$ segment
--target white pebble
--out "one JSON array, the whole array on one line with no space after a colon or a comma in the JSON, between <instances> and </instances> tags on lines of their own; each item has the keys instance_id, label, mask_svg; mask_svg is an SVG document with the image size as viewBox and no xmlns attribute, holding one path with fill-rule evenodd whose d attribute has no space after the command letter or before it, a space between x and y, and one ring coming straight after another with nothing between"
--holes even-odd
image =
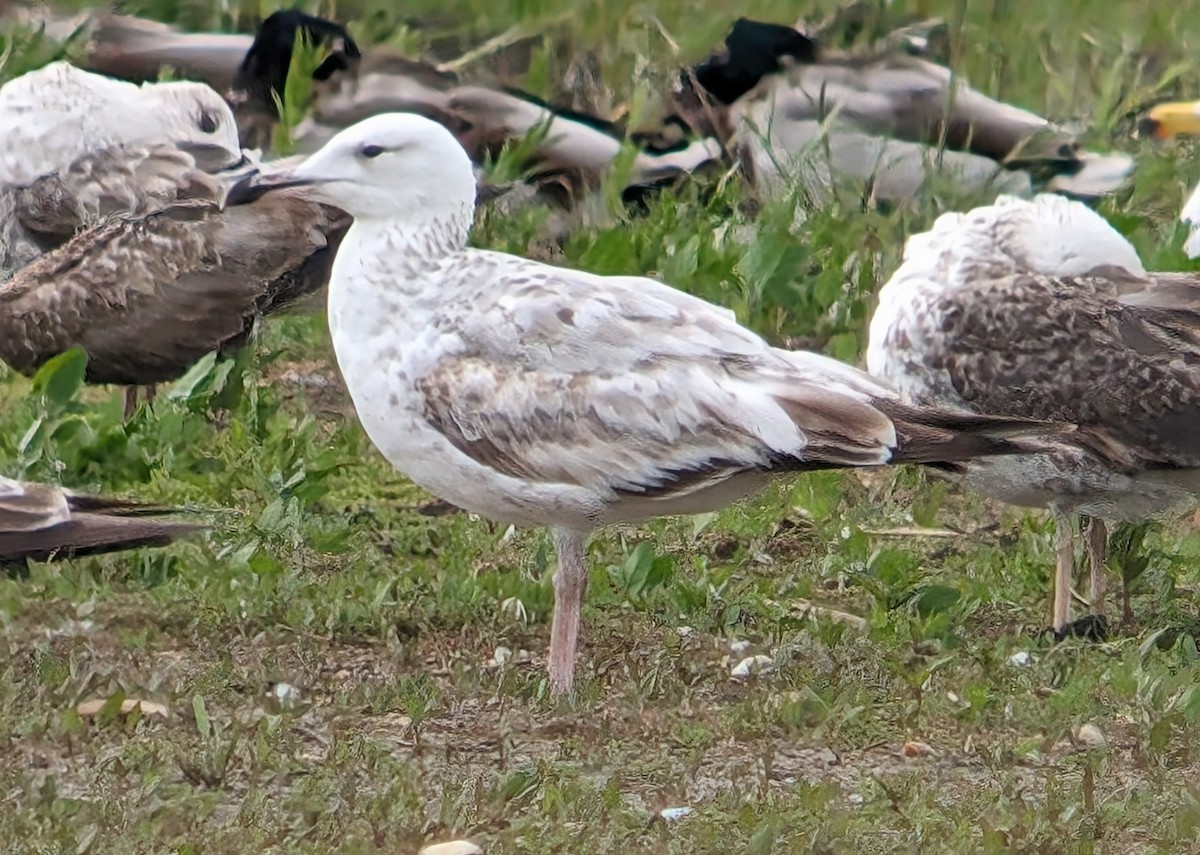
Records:
<instances>
[{"instance_id":1,"label":"white pebble","mask_svg":"<svg viewBox=\"0 0 1200 855\"><path fill-rule=\"evenodd\" d=\"M742 659L731 671L731 679L738 680L743 680L754 674L762 674L771 670L773 665L771 657L761 654Z\"/></svg>"},{"instance_id":2,"label":"white pebble","mask_svg":"<svg viewBox=\"0 0 1200 855\"><path fill-rule=\"evenodd\" d=\"M732 654L741 656L746 654L751 646L751 642L739 639L730 642L729 646Z\"/></svg>"},{"instance_id":3,"label":"white pebble","mask_svg":"<svg viewBox=\"0 0 1200 855\"><path fill-rule=\"evenodd\" d=\"M668 821L677 820L687 816L694 810L690 807L685 806L683 807L672 807L664 808L658 813L662 818Z\"/></svg>"},{"instance_id":4,"label":"white pebble","mask_svg":"<svg viewBox=\"0 0 1200 855\"><path fill-rule=\"evenodd\" d=\"M1028 651L1019 651L1010 656L1008 661L1011 666L1018 667L1023 667L1033 663L1034 657Z\"/></svg>"},{"instance_id":5,"label":"white pebble","mask_svg":"<svg viewBox=\"0 0 1200 855\"><path fill-rule=\"evenodd\" d=\"M274 685L272 689L272 693L278 702L282 705L286 705L293 704L299 701L301 692L298 688L285 682L279 682Z\"/></svg>"},{"instance_id":6,"label":"white pebble","mask_svg":"<svg viewBox=\"0 0 1200 855\"><path fill-rule=\"evenodd\" d=\"M513 653L510 648L502 645L496 647L490 664L494 667L501 667L509 662L512 658Z\"/></svg>"},{"instance_id":7,"label":"white pebble","mask_svg":"<svg viewBox=\"0 0 1200 855\"><path fill-rule=\"evenodd\" d=\"M429 845L419 851L418 855L482 855L483 850L477 845L469 841L461 840Z\"/></svg>"},{"instance_id":8,"label":"white pebble","mask_svg":"<svg viewBox=\"0 0 1200 855\"><path fill-rule=\"evenodd\" d=\"M1088 748L1104 748L1107 744L1107 740L1100 728L1094 724L1089 722L1082 725L1078 728L1075 734L1075 740L1081 747Z\"/></svg>"}]
</instances>

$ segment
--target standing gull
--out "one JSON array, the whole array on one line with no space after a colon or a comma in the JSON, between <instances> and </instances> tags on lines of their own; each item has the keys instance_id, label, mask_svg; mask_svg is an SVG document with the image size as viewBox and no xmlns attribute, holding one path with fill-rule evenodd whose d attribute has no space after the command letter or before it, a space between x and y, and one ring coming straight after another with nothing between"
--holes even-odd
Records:
<instances>
[{"instance_id":1,"label":"standing gull","mask_svg":"<svg viewBox=\"0 0 1200 855\"><path fill-rule=\"evenodd\" d=\"M601 276L466 247L476 191L469 157L445 127L417 115L385 113L347 128L297 168L261 178L269 186L303 185L313 197L345 209L355 219L333 263L328 314L336 358L367 434L388 460L421 487L465 509L504 523L551 527L558 557L549 660L550 682L557 693L571 690L582 599L587 581L585 541L591 531L604 524L713 510L754 492L772 473L827 468L953 461L1029 447L1013 434L1033 431L1031 423L904 406L888 388L858 370L818 354L779 351L736 323L732 313L654 280L635 276Z\"/></svg>"},{"instance_id":2,"label":"standing gull","mask_svg":"<svg viewBox=\"0 0 1200 855\"><path fill-rule=\"evenodd\" d=\"M1029 202L1004 196L993 205L939 218L931 231L909 238L902 265L882 289L870 329L868 369L891 384L911 403L1074 423L1079 429L1056 439L1049 453L973 462L965 466L968 484L995 499L1021 506L1049 506L1057 529L1053 627L1060 636L1068 631L1074 550L1073 514L1090 516L1084 545L1091 574L1091 607L1099 617L1104 613L1106 522L1141 520L1190 498L1200 490L1200 281L1194 275L1146 273L1134 248L1101 217L1083 204L1044 194ZM1096 623L1085 620L1075 631L1094 632Z\"/></svg>"}]
</instances>

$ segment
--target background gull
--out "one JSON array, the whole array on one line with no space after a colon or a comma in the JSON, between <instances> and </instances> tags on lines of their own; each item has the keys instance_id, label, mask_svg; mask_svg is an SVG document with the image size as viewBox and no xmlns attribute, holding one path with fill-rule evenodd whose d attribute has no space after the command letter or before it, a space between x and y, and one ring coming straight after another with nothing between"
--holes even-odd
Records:
<instances>
[{"instance_id":1,"label":"background gull","mask_svg":"<svg viewBox=\"0 0 1200 855\"><path fill-rule=\"evenodd\" d=\"M985 494L1019 506L1050 506L1057 527L1053 628L1060 634L1068 629L1073 561L1073 513L1093 516L1084 544L1091 571L1091 606L1099 616L1104 613L1106 521L1141 520L1192 497L1200 487L1200 283L1194 275L1146 273L1134 248L1098 215L1084 205L1045 194L1029 202L1007 197L967 214L944 214L929 232L909 239L903 263L881 291L870 331L868 370L896 386L910 402L1077 423L1079 430L1057 439L1051 452L967 464L968 483Z\"/></svg>"},{"instance_id":2,"label":"background gull","mask_svg":"<svg viewBox=\"0 0 1200 855\"><path fill-rule=\"evenodd\" d=\"M131 501L82 494L43 484L19 481L0 476L0 566L21 565L28 560L42 561L81 555L102 553L148 546L165 546L180 537L198 530L204 526L157 518L176 511Z\"/></svg>"},{"instance_id":3,"label":"background gull","mask_svg":"<svg viewBox=\"0 0 1200 855\"><path fill-rule=\"evenodd\" d=\"M1085 198L1100 197L1121 187L1134 167L1132 158L1122 154L1102 155L1084 150L1074 133L1024 109L993 99L974 89L945 66L913 54L910 41L894 37L868 50L832 51L792 27L741 18L726 37L724 50L683 71L674 100L679 118L698 134L712 134L723 140L748 169L751 180L773 188L795 180L818 200L841 186L860 196L865 183L875 198L890 201L911 199L933 174L943 174L963 190L1031 193L1035 187Z\"/></svg>"},{"instance_id":4,"label":"background gull","mask_svg":"<svg viewBox=\"0 0 1200 855\"><path fill-rule=\"evenodd\" d=\"M257 319L325 285L334 249L350 221L345 214L290 192L225 208L228 190L237 183L243 158L231 110L215 92L202 84L159 84L137 87L57 63L17 79L0 89L0 115L24 124L4 125L2 167L6 235L2 251L8 267L8 281L0 284L0 360L25 373L72 346L82 346L89 354L89 382L146 385L175 379L205 354L242 345ZM45 135L45 143L34 144L33 133Z\"/></svg>"},{"instance_id":5,"label":"background gull","mask_svg":"<svg viewBox=\"0 0 1200 855\"><path fill-rule=\"evenodd\" d=\"M1031 430L1029 423L907 407L884 385L851 367L817 354L780 351L737 324L731 313L651 279L629 276L600 276L466 247L475 193L470 160L446 128L416 115L393 114L374 117L345 130L296 169L267 176L268 186L304 185L311 196L345 208L355 219L335 261L327 309L336 357L366 432L387 459L419 485L454 504L495 520L524 525L551 525L559 558L548 671L555 691L570 690L587 568L583 547L590 531L608 523L711 510L750 494L776 472L908 462L945 462L1026 448L1012 433Z\"/></svg>"}]
</instances>

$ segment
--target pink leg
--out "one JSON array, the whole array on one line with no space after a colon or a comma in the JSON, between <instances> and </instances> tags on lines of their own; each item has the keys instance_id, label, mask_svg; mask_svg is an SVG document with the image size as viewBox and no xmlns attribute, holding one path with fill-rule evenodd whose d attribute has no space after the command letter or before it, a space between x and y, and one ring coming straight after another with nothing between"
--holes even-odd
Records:
<instances>
[{"instance_id":1,"label":"pink leg","mask_svg":"<svg viewBox=\"0 0 1200 855\"><path fill-rule=\"evenodd\" d=\"M1086 528L1084 546L1089 562L1091 611L1097 615L1104 615L1107 580L1107 568L1105 563L1108 541L1108 534L1105 522L1099 518L1091 517Z\"/></svg>"},{"instance_id":2,"label":"pink leg","mask_svg":"<svg viewBox=\"0 0 1200 855\"><path fill-rule=\"evenodd\" d=\"M558 564L553 581L555 598L551 634L548 669L552 690L557 695L569 694L573 686L575 656L581 619L581 607L588 580L588 574L584 549L586 535L574 530L555 528L553 532L558 560Z\"/></svg>"},{"instance_id":3,"label":"pink leg","mask_svg":"<svg viewBox=\"0 0 1200 855\"><path fill-rule=\"evenodd\" d=\"M1056 568L1054 580L1052 629L1057 633L1063 632L1070 621L1070 605L1071 587L1074 564L1074 549L1072 516L1056 508L1052 508L1056 529L1055 541L1056 547Z\"/></svg>"}]
</instances>

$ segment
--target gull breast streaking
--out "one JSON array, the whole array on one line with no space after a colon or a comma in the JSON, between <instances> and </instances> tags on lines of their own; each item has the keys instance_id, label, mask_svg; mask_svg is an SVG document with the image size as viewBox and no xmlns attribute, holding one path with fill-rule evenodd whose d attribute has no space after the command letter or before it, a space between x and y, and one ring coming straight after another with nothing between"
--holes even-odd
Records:
<instances>
[{"instance_id":1,"label":"gull breast streaking","mask_svg":"<svg viewBox=\"0 0 1200 855\"><path fill-rule=\"evenodd\" d=\"M558 693L571 690L582 597L586 586L585 539L598 525L713 510L751 493L774 472L912 462L954 461L1029 447L1018 435L1046 427L906 406L878 380L828 357L777 350L736 323L732 313L649 278L598 275L466 247L476 189L470 159L447 129L413 114L383 114L345 129L296 169L260 177L267 186L303 185L317 199L344 209L355 219L333 263L328 314L336 357L366 432L389 461L423 488L465 509L498 521L552 527L558 555L549 663L551 685Z\"/></svg>"},{"instance_id":2,"label":"gull breast streaking","mask_svg":"<svg viewBox=\"0 0 1200 855\"><path fill-rule=\"evenodd\" d=\"M1200 492L1200 280L1195 275L1146 273L1134 248L1097 213L1064 197L1043 195L1029 201L1007 197L968 213L943 215L929 232L910 237L902 264L882 290L869 332L868 369L897 388L909 402L1074 423L1078 429L1054 440L1048 453L975 462L966 466L969 483L987 495L1018 506L1050 506L1057 526L1053 627L1061 636L1068 628L1073 557L1073 513L1092 517L1084 546L1090 562L1092 609L1104 615L1106 521L1141 520Z\"/></svg>"}]
</instances>

